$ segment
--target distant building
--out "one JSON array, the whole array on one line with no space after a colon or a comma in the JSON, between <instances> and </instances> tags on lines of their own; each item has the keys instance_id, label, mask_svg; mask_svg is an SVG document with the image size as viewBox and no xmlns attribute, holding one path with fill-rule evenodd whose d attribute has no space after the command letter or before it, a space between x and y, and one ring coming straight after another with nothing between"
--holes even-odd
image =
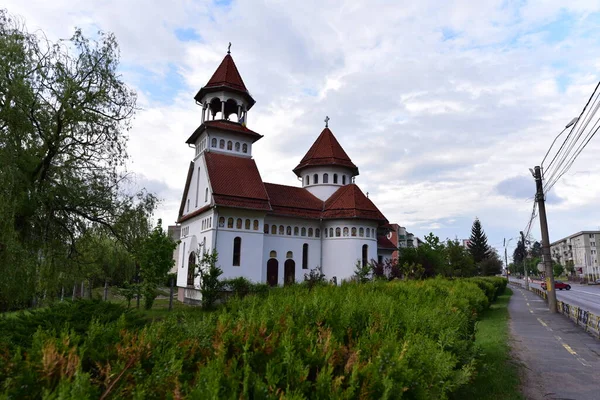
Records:
<instances>
[{"instance_id":1,"label":"distant building","mask_svg":"<svg viewBox=\"0 0 600 400\"><path fill-rule=\"evenodd\" d=\"M581 277L586 277L594 280L600 278L600 266L598 262L598 252L600 249L600 231L582 231L551 243L550 246L551 256L553 260L564 266L572 264L577 274Z\"/></svg>"},{"instance_id":2,"label":"distant building","mask_svg":"<svg viewBox=\"0 0 600 400\"><path fill-rule=\"evenodd\" d=\"M470 240L468 239L462 239L461 242L462 246L467 249L469 248Z\"/></svg>"},{"instance_id":3,"label":"distant building","mask_svg":"<svg viewBox=\"0 0 600 400\"><path fill-rule=\"evenodd\" d=\"M406 228L394 223L388 225L389 231L387 237L395 246L397 248L392 254L392 259L398 259L399 251L406 248L415 248L423 244L422 240L406 230Z\"/></svg>"}]
</instances>

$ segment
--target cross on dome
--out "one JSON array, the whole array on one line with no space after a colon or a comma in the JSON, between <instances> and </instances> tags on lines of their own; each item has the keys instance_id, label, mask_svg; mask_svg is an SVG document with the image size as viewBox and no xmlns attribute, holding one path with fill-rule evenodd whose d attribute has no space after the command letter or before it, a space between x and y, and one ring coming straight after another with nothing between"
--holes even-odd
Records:
<instances>
[{"instance_id":1,"label":"cross on dome","mask_svg":"<svg viewBox=\"0 0 600 400\"><path fill-rule=\"evenodd\" d=\"M325 123L325 127L328 128L328 121L331 119L327 116L326 116L324 121Z\"/></svg>"},{"instance_id":2,"label":"cross on dome","mask_svg":"<svg viewBox=\"0 0 600 400\"><path fill-rule=\"evenodd\" d=\"M231 53L230 48L231 50L231 42L229 42L227 54L230 54Z\"/></svg>"}]
</instances>

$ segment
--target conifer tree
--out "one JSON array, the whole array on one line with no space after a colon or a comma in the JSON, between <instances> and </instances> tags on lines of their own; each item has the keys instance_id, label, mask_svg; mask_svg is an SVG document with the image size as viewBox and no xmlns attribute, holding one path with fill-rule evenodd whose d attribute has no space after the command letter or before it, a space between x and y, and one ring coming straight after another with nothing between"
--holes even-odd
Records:
<instances>
[{"instance_id":1,"label":"conifer tree","mask_svg":"<svg viewBox=\"0 0 600 400\"><path fill-rule=\"evenodd\" d=\"M470 252L474 259L475 263L479 263L488 258L490 254L490 248L487 242L487 238L484 232L480 222L477 217L473 223L468 246Z\"/></svg>"}]
</instances>

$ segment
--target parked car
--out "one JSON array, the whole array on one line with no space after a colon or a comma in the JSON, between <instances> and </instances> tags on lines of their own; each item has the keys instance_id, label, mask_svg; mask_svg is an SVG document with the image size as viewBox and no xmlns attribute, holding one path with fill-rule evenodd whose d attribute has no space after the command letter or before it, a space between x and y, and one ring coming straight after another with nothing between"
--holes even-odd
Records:
<instances>
[{"instance_id":1,"label":"parked car","mask_svg":"<svg viewBox=\"0 0 600 400\"><path fill-rule=\"evenodd\" d=\"M564 290L562 289L569 290L571 289L571 286L568 284L561 281L556 280L554 283L555 283L555 289ZM545 281L541 283L541 285L542 289L547 290L547 286L546 281Z\"/></svg>"}]
</instances>

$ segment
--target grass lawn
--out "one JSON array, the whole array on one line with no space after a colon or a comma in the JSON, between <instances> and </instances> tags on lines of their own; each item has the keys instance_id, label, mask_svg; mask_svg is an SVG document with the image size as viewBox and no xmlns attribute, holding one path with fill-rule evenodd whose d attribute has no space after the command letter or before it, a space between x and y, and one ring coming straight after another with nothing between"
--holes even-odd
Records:
<instances>
[{"instance_id":1,"label":"grass lawn","mask_svg":"<svg viewBox=\"0 0 600 400\"><path fill-rule=\"evenodd\" d=\"M482 399L491 400L501 400L524 399L520 392L520 387L519 369L517 365L511 362L509 352L508 301L513 292L507 287L505 292L484 314L477 326L476 343L480 350L478 373L473 382L456 393L452 398L463 400L478 400Z\"/></svg>"}]
</instances>

